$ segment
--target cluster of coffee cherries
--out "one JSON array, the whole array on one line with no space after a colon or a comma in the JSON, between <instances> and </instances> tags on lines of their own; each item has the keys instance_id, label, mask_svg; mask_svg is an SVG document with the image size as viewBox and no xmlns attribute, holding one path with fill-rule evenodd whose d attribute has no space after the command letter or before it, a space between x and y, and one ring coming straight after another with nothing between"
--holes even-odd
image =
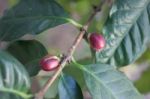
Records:
<instances>
[{"instance_id":1,"label":"cluster of coffee cherries","mask_svg":"<svg viewBox=\"0 0 150 99\"><path fill-rule=\"evenodd\" d=\"M45 56L45 57L41 59L40 63L41 67L42 70L47 71L52 71L58 68L59 67L60 59L56 56L50 55L49 55ZM101 51L105 46L105 37L104 39L103 35L96 33L91 33L88 38L89 40L90 45L93 50L97 51Z\"/></svg>"}]
</instances>

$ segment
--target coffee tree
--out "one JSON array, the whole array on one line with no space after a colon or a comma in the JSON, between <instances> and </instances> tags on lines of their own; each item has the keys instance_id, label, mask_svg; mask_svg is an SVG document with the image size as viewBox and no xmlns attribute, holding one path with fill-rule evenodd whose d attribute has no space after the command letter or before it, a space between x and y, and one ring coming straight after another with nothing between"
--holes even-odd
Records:
<instances>
[{"instance_id":1,"label":"coffee tree","mask_svg":"<svg viewBox=\"0 0 150 99\"><path fill-rule=\"evenodd\" d=\"M118 70L121 67L126 66L136 61L143 53L146 49L149 41L150 35L150 0L100 0L98 4L93 6L93 11L89 13L89 17L84 25L72 19L70 14L58 3L54 0L18 0L18 2L14 5L5 11L3 15L0 19L0 42L6 41L10 43L5 50L0 50L0 99L50 99L49 97L45 97L45 94L51 92L48 92L57 81L57 95L56 99L83 99L83 95L82 91L83 85L86 85L87 89L91 95L92 99L143 99L143 97L134 86L131 81L127 78L125 74ZM78 35L66 53L62 53L60 56L55 55L51 55L46 49L39 41L33 40L20 40L21 37L27 34L30 34L35 36L50 28L52 28L65 23L70 23L80 31ZM98 32L94 31L91 33L88 31L91 26L94 19L97 13L101 12L104 4L109 4L110 8L109 15L106 21L102 30ZM89 49L91 50L91 57L86 65L79 62L73 57L74 53L83 38L89 45ZM43 86L35 93L32 92L31 87L33 87L31 78L38 75L39 71L54 72L47 78L49 78ZM82 80L82 84L80 83L79 79ZM59 37L57 41L59 43ZM79 76L77 75L82 74Z\"/></svg>"}]
</instances>

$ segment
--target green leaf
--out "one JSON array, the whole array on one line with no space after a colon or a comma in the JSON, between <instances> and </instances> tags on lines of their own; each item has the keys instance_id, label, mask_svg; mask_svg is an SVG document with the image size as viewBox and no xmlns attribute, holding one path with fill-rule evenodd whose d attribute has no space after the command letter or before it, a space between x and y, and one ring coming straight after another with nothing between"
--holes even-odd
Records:
<instances>
[{"instance_id":1,"label":"green leaf","mask_svg":"<svg viewBox=\"0 0 150 99\"><path fill-rule=\"evenodd\" d=\"M21 41L12 42L14 43L10 44L8 48L7 47L7 51L13 55L15 57L24 65L30 76L34 76L37 75L40 70L40 66L39 62L41 58L42 58L46 55L48 54L48 53L43 45L39 42L35 40L23 41L19 40Z\"/></svg>"},{"instance_id":2,"label":"green leaf","mask_svg":"<svg viewBox=\"0 0 150 99\"><path fill-rule=\"evenodd\" d=\"M146 50L148 41L149 41L150 36L149 31L150 33L150 22L149 24L150 16L149 18L150 12L148 12L150 5L150 3L146 10L142 13L142 15L134 25L126 36L121 43L117 50L115 51L114 56L109 59L109 63L116 66L124 66L129 64L133 62L139 58L143 53Z\"/></svg>"},{"instance_id":3,"label":"green leaf","mask_svg":"<svg viewBox=\"0 0 150 99\"><path fill-rule=\"evenodd\" d=\"M29 77L27 73L23 67L24 66L20 63L13 57L7 53L2 51L0 51L0 93L1 99L28 99L32 96L28 94L28 92L30 88L30 81Z\"/></svg>"},{"instance_id":4,"label":"green leaf","mask_svg":"<svg viewBox=\"0 0 150 99\"><path fill-rule=\"evenodd\" d=\"M20 0L20 2L16 5L13 7L7 10L3 17L0 20L0 40L4 41L8 41L15 40L28 33L31 34L35 35L40 33L45 30L49 28L51 28L64 23L66 22L65 17L69 16L67 14L61 6L54 0Z\"/></svg>"},{"instance_id":5,"label":"green leaf","mask_svg":"<svg viewBox=\"0 0 150 99\"><path fill-rule=\"evenodd\" d=\"M59 99L83 99L82 91L81 90L79 86L75 80L70 76L62 74L59 84L58 88L59 90Z\"/></svg>"},{"instance_id":6,"label":"green leaf","mask_svg":"<svg viewBox=\"0 0 150 99\"><path fill-rule=\"evenodd\" d=\"M116 0L111 10L109 19L107 20L105 28L103 29L103 33L107 42L106 46L103 51L99 52L96 52L96 56L97 62L104 63L108 63L115 66L122 66L127 65L133 62L145 51L146 47L146 45L150 37L149 31L150 33L149 16L149 7L148 5L150 1L148 0L122 0Z\"/></svg>"},{"instance_id":7,"label":"green leaf","mask_svg":"<svg viewBox=\"0 0 150 99\"><path fill-rule=\"evenodd\" d=\"M118 71L112 66L105 64L94 64L82 66L78 64L74 64L76 65L85 72L85 75L84 75L86 83L91 94L93 99L143 99L143 98L135 88L132 83L132 82L128 80L128 79L124 74L119 71Z\"/></svg>"}]
</instances>

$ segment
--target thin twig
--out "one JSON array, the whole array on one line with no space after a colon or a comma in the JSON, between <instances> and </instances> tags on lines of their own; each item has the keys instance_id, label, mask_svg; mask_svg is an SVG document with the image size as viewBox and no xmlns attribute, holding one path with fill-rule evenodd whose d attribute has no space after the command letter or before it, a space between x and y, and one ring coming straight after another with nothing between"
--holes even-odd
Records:
<instances>
[{"instance_id":1,"label":"thin twig","mask_svg":"<svg viewBox=\"0 0 150 99\"><path fill-rule=\"evenodd\" d=\"M95 8L93 12L89 18L86 24L82 27L80 32L78 36L76 38L72 46L68 51L66 55L63 57L61 63L60 61L60 65L59 67L53 76L54 77L52 77L49 79L48 80L41 90L35 95L35 99L43 99L44 95L47 91L49 87L50 87L60 74L68 61L70 61L75 50L81 41L84 35L88 29L89 26L93 19L97 13L98 12L100 11L103 4L105 0L102 0L100 4L101 5L99 5Z\"/></svg>"}]
</instances>

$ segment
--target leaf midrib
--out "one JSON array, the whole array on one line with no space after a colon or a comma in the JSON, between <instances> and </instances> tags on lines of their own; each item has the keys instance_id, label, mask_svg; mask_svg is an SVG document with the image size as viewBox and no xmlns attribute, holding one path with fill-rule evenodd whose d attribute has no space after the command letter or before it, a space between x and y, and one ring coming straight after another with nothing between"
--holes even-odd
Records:
<instances>
[{"instance_id":1,"label":"leaf midrib","mask_svg":"<svg viewBox=\"0 0 150 99\"><path fill-rule=\"evenodd\" d=\"M117 98L113 92L112 92L110 88L105 85L100 79L88 70L87 71L87 68L85 72L89 73L92 77L93 75L93 79L94 78L106 88L108 89L108 90L112 95L115 99L117 99Z\"/></svg>"},{"instance_id":2,"label":"leaf midrib","mask_svg":"<svg viewBox=\"0 0 150 99\"><path fill-rule=\"evenodd\" d=\"M27 17L17 17L10 19L11 18L3 19L1 17L1 21L0 22L5 23L5 22L18 21L22 21L23 19L23 21L27 19L31 20L35 19L33 20L40 19L51 19L49 18L56 19L60 19L68 21L68 18L64 17L52 16L34 16L30 17L26 16Z\"/></svg>"},{"instance_id":3,"label":"leaf midrib","mask_svg":"<svg viewBox=\"0 0 150 99\"><path fill-rule=\"evenodd\" d=\"M75 63L78 68L82 70L83 70L89 74L94 78L106 88L107 88L109 92L110 92L115 99L119 99L116 97L116 94L112 92L110 88L108 87L107 86L107 85L100 80L96 75L92 73L87 69L83 66L79 64ZM138 90L133 89L139 96L140 94L136 91ZM128 83L129 84L132 86L131 82L130 82L127 80L126 80ZM111 69L114 70L114 68ZM109 68L109 70L110 70L110 69ZM122 76L122 78L123 78L123 77ZM125 77L125 79L126 79L126 78Z\"/></svg>"},{"instance_id":4,"label":"leaf midrib","mask_svg":"<svg viewBox=\"0 0 150 99\"><path fill-rule=\"evenodd\" d=\"M11 93L21 96L23 98L27 99L32 97L32 95L31 94L27 94L20 91L8 88L4 87L6 88L0 88L0 91L4 92Z\"/></svg>"},{"instance_id":5,"label":"leaf midrib","mask_svg":"<svg viewBox=\"0 0 150 99\"><path fill-rule=\"evenodd\" d=\"M109 89L111 88L109 88L103 83L102 82L97 76L96 76L83 66L82 65L75 62L73 63L80 69L86 72L92 76L97 80L100 82L98 83L101 83L104 87L108 89L108 92L109 90L111 94L117 99L117 97L115 97L114 93L111 93L113 92ZM113 71L113 68L112 69ZM109 68L109 70L110 70L110 69Z\"/></svg>"}]
</instances>

